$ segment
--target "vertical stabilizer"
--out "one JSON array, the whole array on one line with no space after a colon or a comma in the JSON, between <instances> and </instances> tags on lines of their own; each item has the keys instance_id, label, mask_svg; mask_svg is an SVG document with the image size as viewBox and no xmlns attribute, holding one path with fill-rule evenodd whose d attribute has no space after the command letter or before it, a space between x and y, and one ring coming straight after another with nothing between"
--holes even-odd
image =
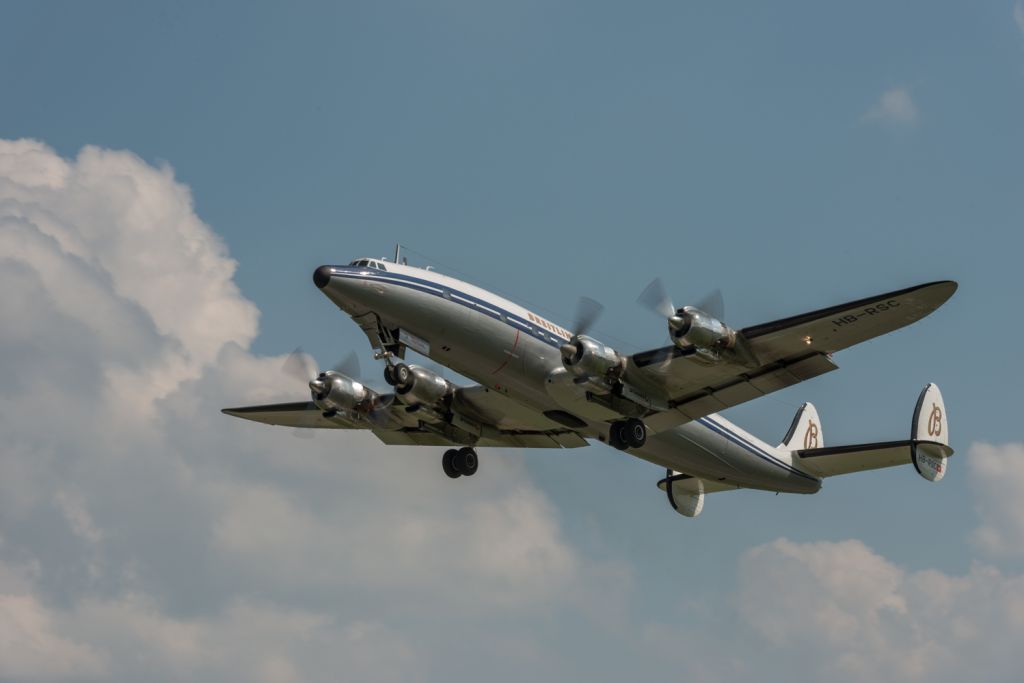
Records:
<instances>
[{"instance_id":1,"label":"vertical stabilizer","mask_svg":"<svg viewBox=\"0 0 1024 683\"><path fill-rule=\"evenodd\" d=\"M941 393L935 383L930 383L922 391L915 408L912 426L911 440L913 444L912 451L912 461L918 473L926 479L933 482L942 479L947 470L947 458L950 453L947 415Z\"/></svg>"},{"instance_id":2,"label":"vertical stabilizer","mask_svg":"<svg viewBox=\"0 0 1024 683\"><path fill-rule=\"evenodd\" d=\"M803 404L796 414L790 427L779 448L788 451L817 449L824 447L824 443L820 419L814 405L808 402Z\"/></svg>"}]
</instances>

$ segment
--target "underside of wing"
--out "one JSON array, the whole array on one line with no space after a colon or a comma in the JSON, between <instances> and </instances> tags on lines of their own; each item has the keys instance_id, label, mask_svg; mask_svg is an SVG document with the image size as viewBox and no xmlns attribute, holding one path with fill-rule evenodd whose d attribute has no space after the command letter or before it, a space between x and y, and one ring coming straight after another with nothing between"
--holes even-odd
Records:
<instances>
[{"instance_id":1,"label":"underside of wing","mask_svg":"<svg viewBox=\"0 0 1024 683\"><path fill-rule=\"evenodd\" d=\"M652 430L659 431L722 410L836 369L831 357L834 352L903 327L924 317L944 303L957 289L955 281L940 281L891 292L743 329L736 333L744 350L743 356L723 356L719 361L711 361L690 349L670 346L636 354L627 362L624 380L642 391L661 397L669 409L653 411L644 420Z\"/></svg>"},{"instance_id":2,"label":"underside of wing","mask_svg":"<svg viewBox=\"0 0 1024 683\"><path fill-rule=\"evenodd\" d=\"M417 419L418 412L410 413L411 407L398 402L392 403L390 416L382 421L387 424L374 423L338 412L328 418L314 402L296 402L222 409L225 414L265 424L302 428L341 429L369 429L383 442L390 445L464 446L538 448L573 448L587 446L587 441L574 430L487 388L478 385L456 389L444 418L437 417L442 413L432 411L426 420Z\"/></svg>"},{"instance_id":3,"label":"underside of wing","mask_svg":"<svg viewBox=\"0 0 1024 683\"><path fill-rule=\"evenodd\" d=\"M223 414L266 424L302 428L351 429L360 428L364 426L337 416L333 418L325 418L321 410L313 403L307 401L221 409Z\"/></svg>"}]
</instances>

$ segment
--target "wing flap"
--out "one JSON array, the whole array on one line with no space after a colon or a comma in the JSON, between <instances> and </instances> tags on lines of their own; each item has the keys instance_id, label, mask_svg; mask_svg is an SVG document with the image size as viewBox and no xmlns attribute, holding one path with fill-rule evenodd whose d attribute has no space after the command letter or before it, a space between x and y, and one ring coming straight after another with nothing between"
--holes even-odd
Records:
<instances>
[{"instance_id":1,"label":"wing flap","mask_svg":"<svg viewBox=\"0 0 1024 683\"><path fill-rule=\"evenodd\" d=\"M656 413L645 418L645 422L650 429L657 432L721 411L774 391L793 385L810 378L835 370L839 367L826 355L819 353L805 355L794 360L778 362L752 373L742 375L720 386L705 388L688 396L672 401L674 407L670 410Z\"/></svg>"}]
</instances>

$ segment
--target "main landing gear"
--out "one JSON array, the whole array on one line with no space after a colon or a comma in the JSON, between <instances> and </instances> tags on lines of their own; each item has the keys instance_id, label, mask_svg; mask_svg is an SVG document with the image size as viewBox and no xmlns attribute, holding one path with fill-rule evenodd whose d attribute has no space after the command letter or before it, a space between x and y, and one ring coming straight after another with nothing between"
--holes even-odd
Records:
<instances>
[{"instance_id":1,"label":"main landing gear","mask_svg":"<svg viewBox=\"0 0 1024 683\"><path fill-rule=\"evenodd\" d=\"M620 450L625 450L629 448L640 448L646 443L647 433L646 427L642 421L636 418L629 418L629 419L613 422L610 428L609 435L609 444L614 447Z\"/></svg>"},{"instance_id":2,"label":"main landing gear","mask_svg":"<svg viewBox=\"0 0 1024 683\"><path fill-rule=\"evenodd\" d=\"M443 454L442 461L442 466L444 471L447 476L453 479L463 475L467 476L471 476L476 473L478 466L478 458L474 449L467 447L457 449L450 449Z\"/></svg>"}]
</instances>

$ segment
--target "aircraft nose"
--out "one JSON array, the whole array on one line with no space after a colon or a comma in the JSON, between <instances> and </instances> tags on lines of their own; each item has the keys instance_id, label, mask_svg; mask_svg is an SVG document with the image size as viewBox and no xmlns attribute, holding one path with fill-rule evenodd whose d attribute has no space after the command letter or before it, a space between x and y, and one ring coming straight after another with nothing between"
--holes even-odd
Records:
<instances>
[{"instance_id":1,"label":"aircraft nose","mask_svg":"<svg viewBox=\"0 0 1024 683\"><path fill-rule=\"evenodd\" d=\"M330 282L332 274L332 267L324 265L316 269L313 274L313 282L318 288L322 289Z\"/></svg>"}]
</instances>

